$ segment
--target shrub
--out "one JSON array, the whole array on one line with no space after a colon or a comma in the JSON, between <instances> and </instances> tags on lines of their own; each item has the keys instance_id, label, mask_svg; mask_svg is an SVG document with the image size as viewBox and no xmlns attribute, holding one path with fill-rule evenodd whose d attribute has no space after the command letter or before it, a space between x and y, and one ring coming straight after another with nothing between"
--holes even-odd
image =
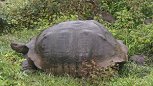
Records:
<instances>
[{"instance_id":1,"label":"shrub","mask_svg":"<svg viewBox=\"0 0 153 86\"><path fill-rule=\"evenodd\" d=\"M40 22L43 20L45 20L49 22L50 24L54 20L61 16L65 16L76 15L78 16L78 19L92 19L95 17L102 16L102 11L110 12L118 21L120 21L124 19L128 19L124 22L127 23L127 21L130 21L132 23L134 23L133 26L137 26L140 24L142 24L142 22L145 16L151 17L152 11L152 5L150 4L151 0L147 1L143 0L138 1L136 0L131 1L125 0L117 0L113 1L109 0L63 0L19 0L21 1L17 0L13 1L8 1L3 7L1 15L5 16L2 18L7 21L10 24L14 26L19 28L23 27L31 29L31 28L35 28L40 25L37 23ZM126 16L131 19L124 18L124 16ZM146 13L143 11L147 10L148 12ZM125 15L128 13L130 15Z\"/></svg>"}]
</instances>

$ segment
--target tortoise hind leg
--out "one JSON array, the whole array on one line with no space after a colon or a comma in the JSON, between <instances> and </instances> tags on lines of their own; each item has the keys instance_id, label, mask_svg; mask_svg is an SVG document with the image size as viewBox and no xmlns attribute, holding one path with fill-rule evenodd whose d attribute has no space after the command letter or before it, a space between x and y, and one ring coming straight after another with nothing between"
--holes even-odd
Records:
<instances>
[{"instance_id":1,"label":"tortoise hind leg","mask_svg":"<svg viewBox=\"0 0 153 86\"><path fill-rule=\"evenodd\" d=\"M122 74L123 71L122 71L125 63L127 62L119 62L121 63L117 63L119 64L118 73L121 74Z\"/></svg>"}]
</instances>

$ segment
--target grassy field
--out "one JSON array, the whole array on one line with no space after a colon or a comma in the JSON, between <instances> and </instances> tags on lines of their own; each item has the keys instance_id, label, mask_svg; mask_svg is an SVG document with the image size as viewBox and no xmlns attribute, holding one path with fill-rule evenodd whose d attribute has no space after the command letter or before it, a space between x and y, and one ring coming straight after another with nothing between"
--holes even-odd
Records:
<instances>
[{"instance_id":1,"label":"grassy field","mask_svg":"<svg viewBox=\"0 0 153 86\"><path fill-rule=\"evenodd\" d=\"M28 74L21 71L21 67L20 65L23 60L22 55L19 54L14 52L10 47L10 42L14 41L19 42L27 43L30 39L41 31L42 31L41 29L33 30L28 30L24 29L26 30L16 31L12 33L14 34L8 34L1 36L0 37L0 79L0 86L42 86L82 86L82 80L80 79L75 79L71 77L67 76L55 76L46 74L43 72L38 71L35 73L28 73ZM126 62L124 69L122 70L122 74L118 75L114 75L114 76L106 80L98 80L99 86L104 86L102 85L109 86L153 86L153 68L148 66L139 66L133 63L129 62L127 64ZM86 84L87 86L91 86L91 84L87 83Z\"/></svg>"},{"instance_id":2,"label":"grassy field","mask_svg":"<svg viewBox=\"0 0 153 86\"><path fill-rule=\"evenodd\" d=\"M78 17L78 13L75 14L71 13L71 6L70 11L66 9L61 11L65 12L63 13L58 12L62 14L60 16L56 13L48 14L51 11L48 9L54 9L55 12L60 10L56 8L60 5L56 3L52 3L47 6L51 8L44 9L46 3L38 3L42 0L6 0L6 3L0 3L0 18L4 19L9 24L14 26L12 29L12 26L3 28L0 27L0 86L153 86L153 69L152 65L153 59L153 23L151 24L145 25L143 21L147 18L153 19L153 9L152 0L113 0L115 1L107 0L101 0L101 7L100 7L113 14L116 19L115 23L109 23L105 21L104 22L100 16L95 16L94 19L98 21L104 25L113 35L117 39L122 40L127 46L129 50L128 55L131 56L135 54L142 54L146 56L145 61L146 59L146 64L143 66L137 65L131 62L127 62L122 70L120 74L117 74L111 77L105 78L107 79L97 80L98 84L91 84L81 79L75 78L68 76L52 76L54 75L43 73L45 72L38 71L34 73L26 73L21 70L21 63L24 59L21 54L14 52L10 47L10 42L18 42L27 43L31 38L35 36L39 33L45 28L49 27L51 25L65 21L72 20L76 20ZM87 11L81 16L89 16ZM56 1L56 0L44 0L45 1ZM66 2L64 5L69 6ZM81 8L85 11L88 9ZM53 21L49 21L50 17ZM34 16L38 14L40 16ZM57 0L57 1L61 1L62 0ZM37 4L36 1L39 1ZM1 28L3 32L1 32ZM72 5L68 4L73 7Z\"/></svg>"}]
</instances>

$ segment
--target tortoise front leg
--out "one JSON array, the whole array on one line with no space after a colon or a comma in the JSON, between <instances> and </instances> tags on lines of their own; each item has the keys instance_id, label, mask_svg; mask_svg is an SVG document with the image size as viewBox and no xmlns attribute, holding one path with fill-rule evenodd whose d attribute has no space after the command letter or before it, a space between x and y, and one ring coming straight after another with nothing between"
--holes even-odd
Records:
<instances>
[{"instance_id":1,"label":"tortoise front leg","mask_svg":"<svg viewBox=\"0 0 153 86\"><path fill-rule=\"evenodd\" d=\"M22 70L26 72L34 72L32 71L37 70L37 68L34 64L34 63L30 58L26 58L26 60L22 62Z\"/></svg>"}]
</instances>

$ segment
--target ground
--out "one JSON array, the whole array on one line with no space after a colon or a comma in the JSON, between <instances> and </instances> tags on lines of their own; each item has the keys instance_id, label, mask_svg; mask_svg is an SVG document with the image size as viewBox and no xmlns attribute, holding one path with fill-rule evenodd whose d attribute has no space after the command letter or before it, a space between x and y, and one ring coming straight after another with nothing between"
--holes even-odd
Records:
<instances>
[{"instance_id":1,"label":"ground","mask_svg":"<svg viewBox=\"0 0 153 86\"><path fill-rule=\"evenodd\" d=\"M92 84L86 83L80 79L73 78L67 75L68 76L54 76L50 74L49 75L43 72L38 71L35 73L26 73L22 71L21 70L21 63L24 59L21 55L13 51L10 47L10 42L13 41L27 43L30 39L41 31L40 29L34 30L25 30L27 29L20 31L16 31L11 34L5 34L1 36L0 37L0 60L0 86L31 86L29 85L36 86L81 86L82 84L82 82L88 86L92 86L90 85ZM149 66L140 66L135 64L131 62L127 62L124 67L124 68L121 73L121 74L114 75L113 77L109 77L109 79L99 80L98 82L99 86L104 86L102 85L109 86L153 86L153 68Z\"/></svg>"}]
</instances>

